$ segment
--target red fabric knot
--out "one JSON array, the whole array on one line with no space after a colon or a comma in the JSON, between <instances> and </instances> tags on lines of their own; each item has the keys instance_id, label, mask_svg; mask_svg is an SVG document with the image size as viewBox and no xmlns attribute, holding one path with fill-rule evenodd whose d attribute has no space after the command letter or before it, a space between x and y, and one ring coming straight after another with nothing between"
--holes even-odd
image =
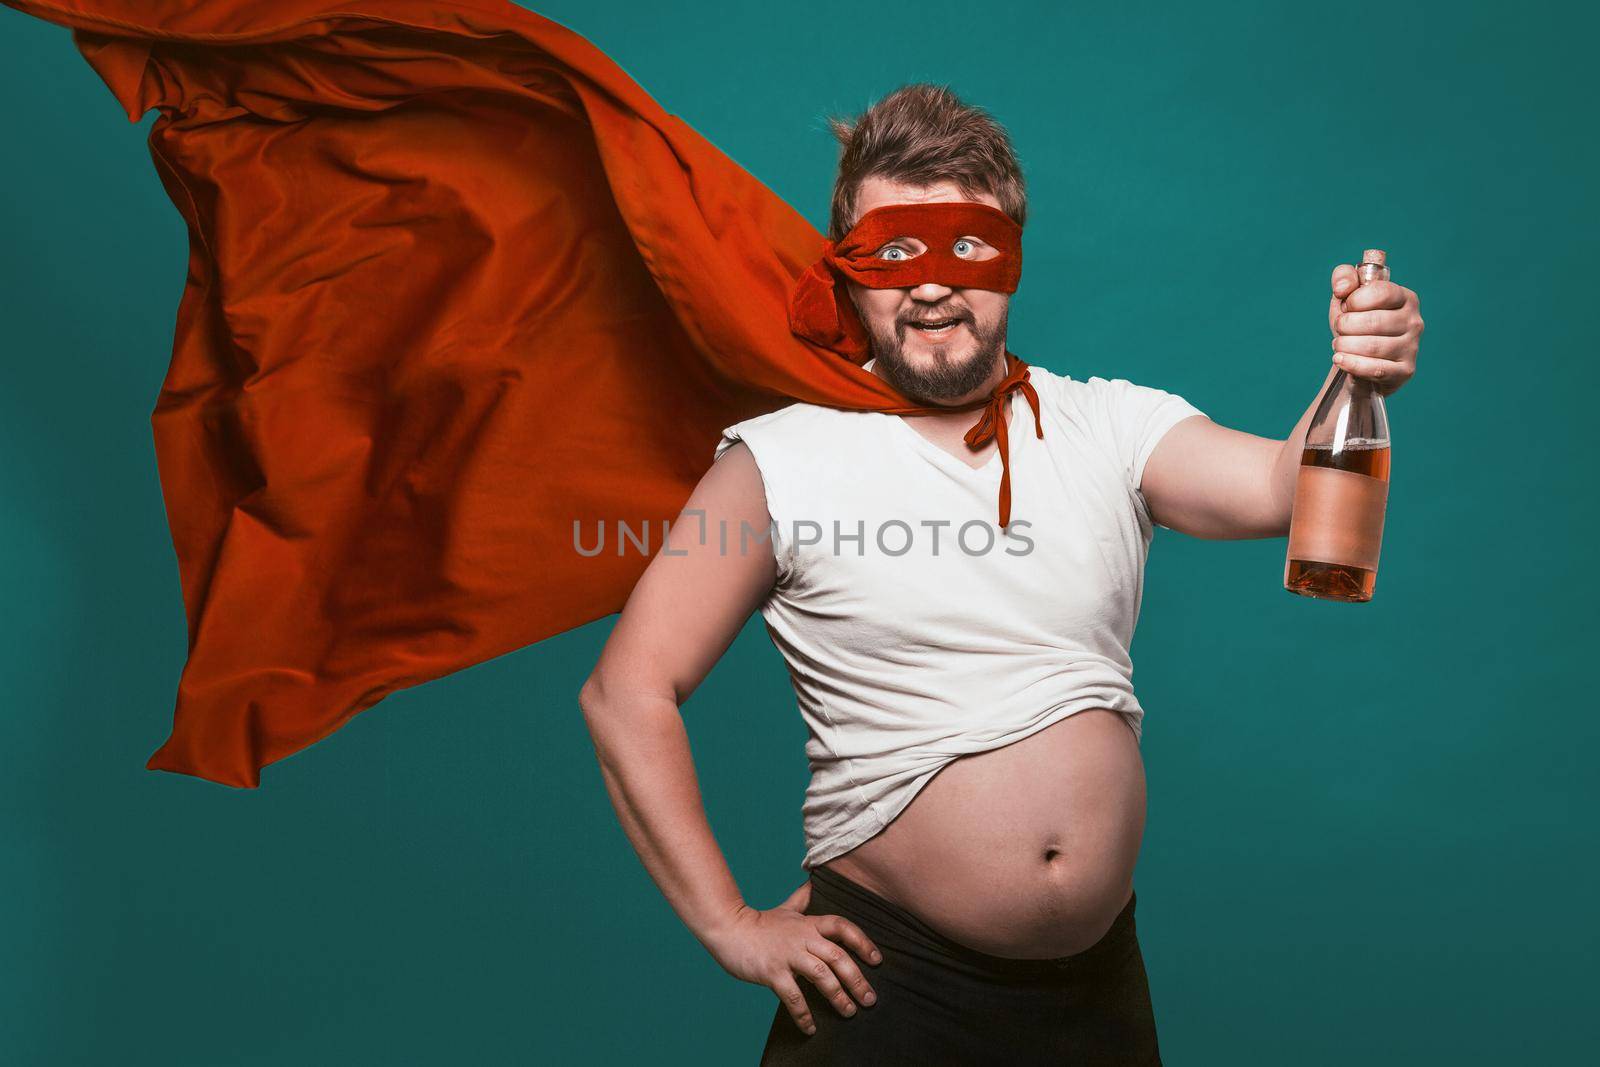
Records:
<instances>
[{"instance_id":1,"label":"red fabric knot","mask_svg":"<svg viewBox=\"0 0 1600 1067\"><path fill-rule=\"evenodd\" d=\"M968 446L976 450L982 447L991 439L996 439L1001 458L1002 474L999 491L999 525L1003 528L1009 525L1011 505L1009 441L1005 413L1012 392L1021 391L1029 403L1034 417L1037 438L1043 437L1039 400L1035 389L1029 380L1029 364L1007 351L1009 370L982 408L979 419L966 433L964 439Z\"/></svg>"}]
</instances>

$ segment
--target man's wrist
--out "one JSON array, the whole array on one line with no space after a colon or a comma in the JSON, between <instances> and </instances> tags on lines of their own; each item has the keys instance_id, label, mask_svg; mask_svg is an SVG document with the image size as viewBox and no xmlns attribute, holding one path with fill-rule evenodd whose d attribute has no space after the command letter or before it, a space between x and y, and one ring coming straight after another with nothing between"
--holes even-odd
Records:
<instances>
[{"instance_id":1,"label":"man's wrist","mask_svg":"<svg viewBox=\"0 0 1600 1067\"><path fill-rule=\"evenodd\" d=\"M754 910L741 898L735 902L727 904L712 913L709 919L698 924L698 927L691 930L704 947L715 955L721 945L725 943L731 933L736 930L746 914Z\"/></svg>"}]
</instances>

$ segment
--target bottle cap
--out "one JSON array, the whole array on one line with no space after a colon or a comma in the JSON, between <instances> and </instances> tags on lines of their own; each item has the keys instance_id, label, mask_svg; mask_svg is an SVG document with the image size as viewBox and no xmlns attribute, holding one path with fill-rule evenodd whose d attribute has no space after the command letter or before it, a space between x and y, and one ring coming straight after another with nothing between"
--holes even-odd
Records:
<instances>
[{"instance_id":1,"label":"bottle cap","mask_svg":"<svg viewBox=\"0 0 1600 1067\"><path fill-rule=\"evenodd\" d=\"M1384 250L1378 249L1368 249L1363 251L1363 263L1369 263L1381 265L1385 264L1386 260L1386 254Z\"/></svg>"}]
</instances>

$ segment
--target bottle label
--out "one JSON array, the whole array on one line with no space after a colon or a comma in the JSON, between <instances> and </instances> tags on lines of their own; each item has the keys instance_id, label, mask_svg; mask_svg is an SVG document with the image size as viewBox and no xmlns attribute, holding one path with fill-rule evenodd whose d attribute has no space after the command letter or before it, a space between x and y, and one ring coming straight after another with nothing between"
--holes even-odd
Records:
<instances>
[{"instance_id":1,"label":"bottle label","mask_svg":"<svg viewBox=\"0 0 1600 1067\"><path fill-rule=\"evenodd\" d=\"M1287 558L1377 570L1389 481L1356 472L1302 464L1296 484Z\"/></svg>"}]
</instances>

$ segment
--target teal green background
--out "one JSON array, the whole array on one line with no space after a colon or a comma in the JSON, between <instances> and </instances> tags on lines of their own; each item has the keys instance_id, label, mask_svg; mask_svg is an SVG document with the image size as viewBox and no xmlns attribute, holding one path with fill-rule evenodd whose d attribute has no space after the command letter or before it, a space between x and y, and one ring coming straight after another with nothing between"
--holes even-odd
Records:
<instances>
[{"instance_id":1,"label":"teal green background","mask_svg":"<svg viewBox=\"0 0 1600 1067\"><path fill-rule=\"evenodd\" d=\"M1157 531L1134 654L1151 799L1137 884L1138 923L1168 1064L1484 1064L1573 1062L1589 1047L1597 926L1593 530L1594 333L1579 323L1597 285L1594 10L1571 6L1210 4L1131 12L1112 5L692 5L562 0L536 8L593 40L664 104L822 226L837 154L821 122L912 80L945 82L1010 128L1031 187L1026 276L1013 306L1011 349L1060 373L1125 377L1182 394L1226 426L1281 438L1313 398L1327 369L1329 272L1370 245L1388 249L1396 281L1418 291L1427 325L1416 378L1388 402L1396 453L1377 598L1364 607L1306 600L1281 590L1284 540L1213 542ZM256 792L143 769L169 728L186 633L148 422L168 358L187 254L183 225L161 189L143 141L154 114L133 127L59 27L0 10L0 88L8 102L1 258L6 354L0 365L0 563L6 574L0 750L0 1060L33 1064L754 1063L777 1002L769 990L727 977L681 925L632 853L607 800L575 695L609 630L609 619L388 699L327 740L267 769ZM684 710L712 823L749 902L771 908L799 884L805 735L781 663L756 619Z\"/></svg>"}]
</instances>

